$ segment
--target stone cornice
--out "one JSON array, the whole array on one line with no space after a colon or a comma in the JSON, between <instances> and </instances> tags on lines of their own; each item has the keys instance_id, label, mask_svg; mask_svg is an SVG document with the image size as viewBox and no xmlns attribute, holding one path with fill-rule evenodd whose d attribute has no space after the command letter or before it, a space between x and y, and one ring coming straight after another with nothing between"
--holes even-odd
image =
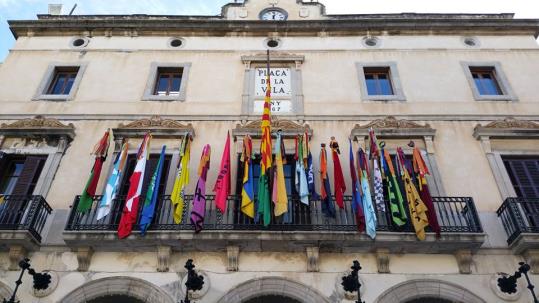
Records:
<instances>
[{"instance_id":1,"label":"stone cornice","mask_svg":"<svg viewBox=\"0 0 539 303\"><path fill-rule=\"evenodd\" d=\"M306 133L311 137L314 131L310 128L308 124L301 124L294 121L282 119L278 119L274 117L272 120L271 128L274 133L280 129L283 137L294 137ZM242 125L241 124L237 124L236 128L232 130L233 137L249 135L254 138L261 137L261 120L255 120L247 122Z\"/></svg>"},{"instance_id":2,"label":"stone cornice","mask_svg":"<svg viewBox=\"0 0 539 303\"><path fill-rule=\"evenodd\" d=\"M480 139L481 137L498 138L513 138L517 139L522 138L539 138L539 124L531 121L519 120L512 117L508 117L504 119L491 122L485 125L478 124L475 126L473 135L476 139Z\"/></svg>"},{"instance_id":3,"label":"stone cornice","mask_svg":"<svg viewBox=\"0 0 539 303\"><path fill-rule=\"evenodd\" d=\"M362 126L358 124L352 129L351 134L352 138L369 136L368 135L370 127L374 129L378 137L395 138L414 138L433 137L437 131L428 124L422 125L410 120L402 119L398 119L393 116L388 116L383 119L378 119Z\"/></svg>"},{"instance_id":4,"label":"stone cornice","mask_svg":"<svg viewBox=\"0 0 539 303\"><path fill-rule=\"evenodd\" d=\"M65 125L57 119L51 118L47 118L38 114L36 117L26 119L22 119L9 124L3 123L0 126L0 135L15 137L48 137L55 136L59 137L64 136L70 139L73 139L75 135L74 126L72 123Z\"/></svg>"},{"instance_id":5,"label":"stone cornice","mask_svg":"<svg viewBox=\"0 0 539 303\"><path fill-rule=\"evenodd\" d=\"M159 116L153 116L150 118L137 120L127 124L120 123L117 128L113 129L113 133L116 139L119 139L127 137L143 137L146 133L150 131L154 137L179 137L188 134L194 137L195 133L193 126L190 124L185 125L177 121L169 119L163 119Z\"/></svg>"},{"instance_id":6,"label":"stone cornice","mask_svg":"<svg viewBox=\"0 0 539 303\"><path fill-rule=\"evenodd\" d=\"M364 33L380 33L388 31L394 34L453 34L488 33L494 35L521 34L539 35L539 19L520 19L500 18L495 15L482 18L462 17L464 15L427 15L423 17L419 14L413 16L399 15L389 15L385 18L380 18L375 15L366 15L348 16L341 18L334 16L329 19L319 20L278 22L252 21L235 21L225 20L221 17L165 16L132 15L126 16L40 16L40 20L14 20L8 21L11 30L15 37L28 35L55 36L53 35L79 34L90 31L92 35L100 35L106 32L119 35L125 35L125 31L136 31L138 35L160 35L174 33L188 33L220 36L230 34L246 33L250 35L267 36L268 32L293 33L308 36L324 32L334 35L356 35Z\"/></svg>"}]
</instances>

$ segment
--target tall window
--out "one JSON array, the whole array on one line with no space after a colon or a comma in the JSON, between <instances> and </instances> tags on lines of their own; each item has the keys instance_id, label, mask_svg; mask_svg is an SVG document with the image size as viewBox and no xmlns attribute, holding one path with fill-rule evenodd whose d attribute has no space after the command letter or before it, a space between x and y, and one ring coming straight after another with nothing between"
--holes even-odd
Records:
<instances>
[{"instance_id":1,"label":"tall window","mask_svg":"<svg viewBox=\"0 0 539 303\"><path fill-rule=\"evenodd\" d=\"M183 68L170 68L160 67L158 69L154 91L154 95L159 96L179 96L180 92L180 88L183 71Z\"/></svg>"},{"instance_id":2,"label":"tall window","mask_svg":"<svg viewBox=\"0 0 539 303\"><path fill-rule=\"evenodd\" d=\"M502 157L503 161L509 175L512 184L518 197L527 198L539 198L539 155L534 157Z\"/></svg>"},{"instance_id":3,"label":"tall window","mask_svg":"<svg viewBox=\"0 0 539 303\"><path fill-rule=\"evenodd\" d=\"M5 155L1 161L0 182L0 195L32 195L42 170L47 157L45 156L29 156L9 155Z\"/></svg>"},{"instance_id":4,"label":"tall window","mask_svg":"<svg viewBox=\"0 0 539 303\"><path fill-rule=\"evenodd\" d=\"M48 95L69 95L74 83L80 67L56 67L55 71L54 76L48 89L47 92Z\"/></svg>"},{"instance_id":5,"label":"tall window","mask_svg":"<svg viewBox=\"0 0 539 303\"><path fill-rule=\"evenodd\" d=\"M480 95L503 95L503 92L501 88L497 79L496 74L494 67L470 67L470 71L472 75L475 84Z\"/></svg>"},{"instance_id":6,"label":"tall window","mask_svg":"<svg viewBox=\"0 0 539 303\"><path fill-rule=\"evenodd\" d=\"M367 88L368 95L394 95L394 92L391 81L391 76L389 67L364 67L365 80Z\"/></svg>"}]
</instances>

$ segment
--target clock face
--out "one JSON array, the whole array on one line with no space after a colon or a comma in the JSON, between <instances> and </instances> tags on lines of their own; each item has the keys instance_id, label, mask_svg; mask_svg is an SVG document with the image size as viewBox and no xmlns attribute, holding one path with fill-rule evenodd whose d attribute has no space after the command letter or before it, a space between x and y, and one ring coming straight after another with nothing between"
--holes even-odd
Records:
<instances>
[{"instance_id":1,"label":"clock face","mask_svg":"<svg viewBox=\"0 0 539 303\"><path fill-rule=\"evenodd\" d=\"M287 14L279 10L268 10L261 14L261 18L262 20L277 21L283 21L287 19Z\"/></svg>"}]
</instances>

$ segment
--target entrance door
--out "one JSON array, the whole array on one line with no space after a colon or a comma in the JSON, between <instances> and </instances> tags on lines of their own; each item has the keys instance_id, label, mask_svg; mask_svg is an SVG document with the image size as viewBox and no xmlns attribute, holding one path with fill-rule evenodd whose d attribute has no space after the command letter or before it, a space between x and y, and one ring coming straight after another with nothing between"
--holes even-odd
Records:
<instances>
[{"instance_id":1,"label":"entrance door","mask_svg":"<svg viewBox=\"0 0 539 303\"><path fill-rule=\"evenodd\" d=\"M299 301L294 299L282 296L274 295L265 295L267 296L262 296L251 299L241 303L303 303Z\"/></svg>"}]
</instances>

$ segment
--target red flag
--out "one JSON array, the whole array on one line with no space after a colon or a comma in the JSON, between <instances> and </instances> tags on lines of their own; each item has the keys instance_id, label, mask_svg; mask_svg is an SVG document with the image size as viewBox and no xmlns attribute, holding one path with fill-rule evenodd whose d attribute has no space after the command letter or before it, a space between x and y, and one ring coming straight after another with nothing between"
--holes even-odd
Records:
<instances>
[{"instance_id":1,"label":"red flag","mask_svg":"<svg viewBox=\"0 0 539 303\"><path fill-rule=\"evenodd\" d=\"M122 212L118 230L118 235L120 239L126 238L130 235L133 226L136 222L138 213L139 203L143 182L149 147L149 142L151 138L150 133L147 133L144 138L137 154L137 162L133 173L130 178L130 185L129 187L125 205Z\"/></svg>"},{"instance_id":2,"label":"red flag","mask_svg":"<svg viewBox=\"0 0 539 303\"><path fill-rule=\"evenodd\" d=\"M339 208L344 209L344 192L346 191L346 187L342 170L339 157L340 152L338 143L333 136L330 143L330 147L332 151L332 155L334 164L334 177L335 195L335 199L337 204Z\"/></svg>"},{"instance_id":3,"label":"red flag","mask_svg":"<svg viewBox=\"0 0 539 303\"><path fill-rule=\"evenodd\" d=\"M227 132L227 138L224 149L222 157L220 171L217 179L213 189L216 195L215 198L216 207L222 212L220 213L225 213L227 204L227 199L230 194L231 189L230 188L231 183L230 180L230 136Z\"/></svg>"}]
</instances>

